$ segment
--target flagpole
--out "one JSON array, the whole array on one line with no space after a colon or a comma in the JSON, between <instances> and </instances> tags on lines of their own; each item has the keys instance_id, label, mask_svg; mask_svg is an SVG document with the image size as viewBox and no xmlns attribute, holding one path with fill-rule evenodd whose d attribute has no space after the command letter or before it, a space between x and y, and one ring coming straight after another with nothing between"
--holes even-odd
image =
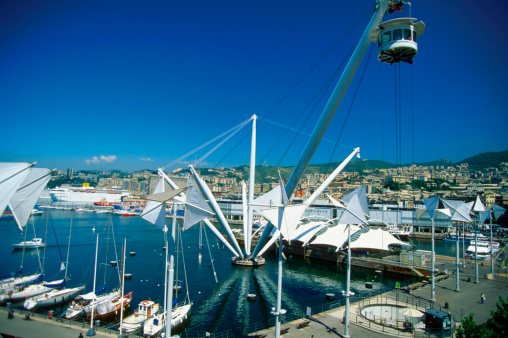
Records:
<instances>
[{"instance_id":1,"label":"flagpole","mask_svg":"<svg viewBox=\"0 0 508 338\"><path fill-rule=\"evenodd\" d=\"M460 291L459 284L459 272L460 274L459 265L459 251L460 247L459 238L459 225L457 221L456 226L456 287L455 292L459 292Z\"/></svg>"},{"instance_id":2,"label":"flagpole","mask_svg":"<svg viewBox=\"0 0 508 338\"><path fill-rule=\"evenodd\" d=\"M346 290L346 294L345 317L345 327L344 336L345 338L349 338L350 337L349 332L349 322L350 300L350 289L351 267L350 269L351 261L351 242L350 240L351 236L350 232L351 228L351 224L348 224L348 239L347 262L347 269Z\"/></svg>"},{"instance_id":3,"label":"flagpole","mask_svg":"<svg viewBox=\"0 0 508 338\"><path fill-rule=\"evenodd\" d=\"M494 280L494 260L493 247L493 243L492 224L492 211L489 211L490 225L490 244L491 250L490 254L491 268L491 279Z\"/></svg>"},{"instance_id":4,"label":"flagpole","mask_svg":"<svg viewBox=\"0 0 508 338\"><path fill-rule=\"evenodd\" d=\"M434 303L435 301L435 251L434 232L435 234L434 218L436 213L434 213L432 218L431 219L431 226L432 224L431 231L432 231L431 238L431 252L432 250L431 256L432 254L431 261L431 270L432 268L431 275L431 302Z\"/></svg>"},{"instance_id":5,"label":"flagpole","mask_svg":"<svg viewBox=\"0 0 508 338\"><path fill-rule=\"evenodd\" d=\"M477 234L478 228L478 214L477 212L477 217L475 223L475 283L477 284L479 283L478 272L478 254L477 250L478 244Z\"/></svg>"}]
</instances>

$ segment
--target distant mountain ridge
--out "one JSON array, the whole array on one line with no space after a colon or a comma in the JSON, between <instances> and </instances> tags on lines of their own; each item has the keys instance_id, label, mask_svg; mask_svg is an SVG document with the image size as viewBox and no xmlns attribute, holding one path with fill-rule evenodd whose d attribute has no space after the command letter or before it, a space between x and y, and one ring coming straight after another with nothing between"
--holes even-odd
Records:
<instances>
[{"instance_id":1,"label":"distant mountain ridge","mask_svg":"<svg viewBox=\"0 0 508 338\"><path fill-rule=\"evenodd\" d=\"M467 163L470 170L482 170L491 167L497 167L503 162L508 162L508 150L498 152L488 152L479 154L465 159L459 162L454 163L446 159L442 159L430 162L414 163L418 166L453 166ZM356 161L351 161L344 170L346 172L361 172L366 170L387 169L399 167L397 165L379 160L360 160ZM289 167L267 166L256 166L256 182L265 182L268 177L277 177L279 169L283 178L287 179L292 173L294 166ZM311 164L307 169L306 174L321 173L319 174L329 173L339 165L339 162L328 164ZM245 178L248 177L249 169L246 165L233 168L238 172L242 172ZM410 166L410 164L405 164L404 166Z\"/></svg>"}]
</instances>

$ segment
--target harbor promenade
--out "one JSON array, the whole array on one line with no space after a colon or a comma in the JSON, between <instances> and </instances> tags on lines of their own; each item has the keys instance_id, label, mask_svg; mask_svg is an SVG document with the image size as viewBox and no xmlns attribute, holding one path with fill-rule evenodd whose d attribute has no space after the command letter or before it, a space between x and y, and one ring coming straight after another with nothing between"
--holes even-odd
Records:
<instances>
[{"instance_id":1,"label":"harbor promenade","mask_svg":"<svg viewBox=\"0 0 508 338\"><path fill-rule=\"evenodd\" d=\"M84 327L78 323L74 323L71 325L68 321L64 322L57 321L56 318L48 319L47 317L35 316L31 316L29 320L25 316L26 311L20 310L13 310L13 318L9 318L7 308L3 307L0 310L0 336L9 338L13 337L20 338L50 338L63 337L76 338L80 337L80 332L84 338L89 330L89 326ZM93 337L106 338L118 337L118 331L104 332L100 330L96 330L96 335Z\"/></svg>"},{"instance_id":2,"label":"harbor promenade","mask_svg":"<svg viewBox=\"0 0 508 338\"><path fill-rule=\"evenodd\" d=\"M443 269L448 269L448 274L437 278L435 290L435 303L433 308L451 314L453 327L448 336L453 336L457 323L473 312L475 323L480 324L486 322L491 316L491 311L495 311L499 296L504 299L508 298L508 279L504 270L504 276L496 275L493 280L486 278L490 272L490 262L479 267L479 283L475 283L475 270L470 261L465 268L461 268L459 274L459 291L456 292L455 264L447 260L437 260L435 265ZM360 309L367 305L382 304L414 308L424 313L431 305L431 289L430 282L414 283L411 291L393 290L362 301L352 303L350 309L350 319L349 336L354 337L385 337L389 336L410 337L439 337L441 334L430 334L424 330L421 322L419 328L416 324L414 331L405 331L397 329L392 325L381 325L380 320L374 321L368 320L360 314ZM317 337L333 336L344 337L345 328L344 321L345 306L280 325L282 330L288 329L283 336L292 337ZM250 334L249 337L275 337L274 327ZM479 301L482 293L487 297L484 305Z\"/></svg>"},{"instance_id":3,"label":"harbor promenade","mask_svg":"<svg viewBox=\"0 0 508 338\"><path fill-rule=\"evenodd\" d=\"M456 292L455 264L448 260L440 260L435 263L440 270L448 269L448 274L439 276L436 283L434 308L451 314L453 326L470 313L474 313L474 319L476 323L484 323L490 316L490 311L495 309L499 297L508 298L508 277L496 275L494 280L486 278L490 272L490 263L479 266L479 283L475 283L475 271L470 261L465 268L460 269L460 291ZM401 307L411 307L423 312L430 307L431 290L430 283L421 282L411 285L412 291L394 290L351 304L349 333L351 337L384 337L388 336L415 337L433 337L438 335L430 335L421 328L416 327L414 332L399 330L392 325L382 324L380 320L374 321L368 320L360 314L360 309L367 305L386 304ZM78 323L72 325L68 322L57 322L55 318L51 319L44 317L31 317L30 321L25 318L25 312L21 310L14 310L14 318L9 319L7 309L0 307L0 333L6 337L79 337L80 332L85 337L88 330L88 326ZM345 306L337 308L281 325L281 329L287 329L283 336L290 337L307 337L344 336L345 327L343 322ZM247 337L275 337L274 327L253 333ZM119 332L96 330L96 337L117 337ZM480 296L483 292L486 297L485 303L481 305ZM507 273L504 269L495 269Z\"/></svg>"}]
</instances>

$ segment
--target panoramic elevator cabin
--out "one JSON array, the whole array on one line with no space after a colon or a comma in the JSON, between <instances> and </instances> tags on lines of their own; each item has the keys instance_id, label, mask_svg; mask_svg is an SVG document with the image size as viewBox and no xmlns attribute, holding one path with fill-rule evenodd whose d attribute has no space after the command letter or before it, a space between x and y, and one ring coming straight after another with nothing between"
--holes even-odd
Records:
<instances>
[{"instance_id":1,"label":"panoramic elevator cabin","mask_svg":"<svg viewBox=\"0 0 508 338\"><path fill-rule=\"evenodd\" d=\"M378 44L378 58L381 62L391 64L403 62L412 63L412 59L417 55L418 51L416 40L425 32L425 25L422 21L414 23L417 20L414 18L397 18L382 23L371 31L368 38L373 42Z\"/></svg>"}]
</instances>

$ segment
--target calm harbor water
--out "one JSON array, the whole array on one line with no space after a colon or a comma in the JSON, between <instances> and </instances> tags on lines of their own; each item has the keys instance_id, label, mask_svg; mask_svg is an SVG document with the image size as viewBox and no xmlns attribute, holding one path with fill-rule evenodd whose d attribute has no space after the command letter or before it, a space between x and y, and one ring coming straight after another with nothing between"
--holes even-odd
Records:
<instances>
[{"instance_id":1,"label":"calm harbor water","mask_svg":"<svg viewBox=\"0 0 508 338\"><path fill-rule=\"evenodd\" d=\"M139 217L129 217L64 210L47 209L42 216L32 217L27 226L29 240L33 237L34 227L38 237L44 238L47 224L47 248L44 260L42 251L26 251L24 259L24 274L35 273L44 262L45 280L63 279L63 271L59 272L61 257L66 260L69 229L72 216L72 228L68 275L68 287L86 284L86 292L92 291L97 233L99 237L97 277L97 289L105 282L108 291L119 286L118 269L108 263L118 258L125 237L127 241L127 252L135 252L134 256L126 255L126 273L132 273L132 279L125 282L126 292L134 291L131 309L135 309L140 301L148 299L163 301L164 289L164 262L165 256L163 231ZM231 252L221 247L209 230L207 234L209 245L203 235L203 249L199 248L199 226L194 226L182 234L185 262L185 270L180 258L177 279L182 281L183 291L178 300L182 301L186 290L184 270L187 274L188 288L193 307L188 330L215 332L231 330L238 336L257 324L265 324L273 317L270 313L272 307L276 306L277 258L271 254L266 256L266 265L255 269L231 266ZM307 307L314 307L326 303L326 293L334 293L339 300L346 283L345 267L328 262L314 260L310 261L293 257L284 264L282 307L293 315L303 317ZM0 274L15 271L21 265L22 251L12 251L12 244L25 240L13 220L1 220L0 225ZM403 281L405 277L385 274L377 276L373 270L353 268L352 273L352 289L358 296L376 295L382 287L394 287L396 281ZM436 253L452 255L455 251L455 244L436 241ZM430 242L415 242L422 250L430 250ZM257 302L248 302L246 296L251 293L257 295ZM365 288L365 281L374 281L374 287L370 290ZM212 258L218 279L216 284L211 266Z\"/></svg>"}]
</instances>

